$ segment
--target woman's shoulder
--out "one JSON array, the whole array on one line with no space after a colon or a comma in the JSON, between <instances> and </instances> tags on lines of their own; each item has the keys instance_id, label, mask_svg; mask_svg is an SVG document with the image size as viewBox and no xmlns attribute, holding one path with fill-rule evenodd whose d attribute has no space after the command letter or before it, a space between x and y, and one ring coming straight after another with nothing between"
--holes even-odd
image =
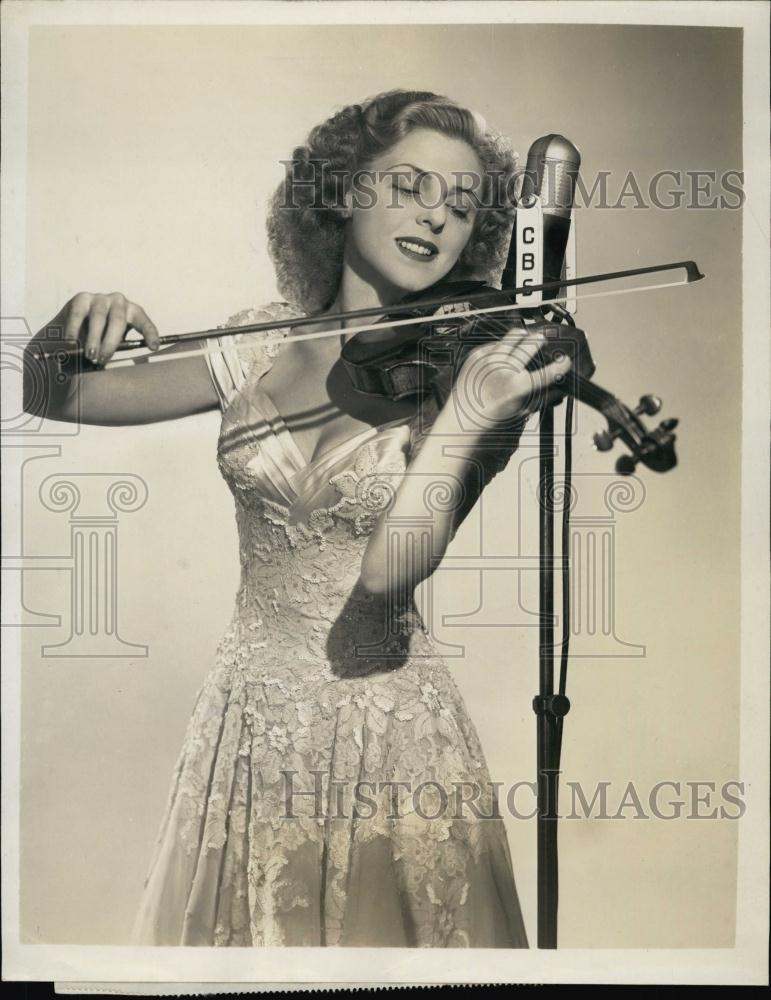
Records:
<instances>
[{"instance_id":1,"label":"woman's shoulder","mask_svg":"<svg viewBox=\"0 0 771 1000\"><path fill-rule=\"evenodd\" d=\"M256 307L247 307L232 315L220 328L247 327L242 333L232 334L218 338L220 346L223 351L237 348L244 367L250 369L273 358L278 350L280 343L289 334L289 327L280 325L286 321L301 318L304 313L286 301L275 301ZM264 330L250 330L250 326L274 322L277 326Z\"/></svg>"},{"instance_id":2,"label":"woman's shoulder","mask_svg":"<svg viewBox=\"0 0 771 1000\"><path fill-rule=\"evenodd\" d=\"M240 390L248 380L260 376L270 367L282 340L288 335L289 329L281 324L287 320L301 317L303 313L289 303L277 300L258 307L246 307L233 314L215 329L222 330L233 328L246 327L242 332L224 334L216 338L216 348L210 350L204 355L223 410L228 407L236 392ZM275 322L275 327L258 330L249 329L254 325Z\"/></svg>"},{"instance_id":3,"label":"woman's shoulder","mask_svg":"<svg viewBox=\"0 0 771 1000\"><path fill-rule=\"evenodd\" d=\"M258 307L251 306L242 309L229 317L218 329L230 327L246 326L263 322L281 321L298 318L303 315L302 311L285 301L273 301ZM248 336L248 333L234 335L239 337Z\"/></svg>"}]
</instances>

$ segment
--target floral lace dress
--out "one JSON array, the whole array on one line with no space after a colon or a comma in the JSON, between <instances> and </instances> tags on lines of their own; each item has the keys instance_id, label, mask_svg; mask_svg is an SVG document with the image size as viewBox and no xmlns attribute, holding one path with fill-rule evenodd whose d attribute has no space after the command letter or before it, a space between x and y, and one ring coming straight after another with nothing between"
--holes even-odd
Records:
<instances>
[{"instance_id":1,"label":"floral lace dress","mask_svg":"<svg viewBox=\"0 0 771 1000\"><path fill-rule=\"evenodd\" d=\"M181 752L134 929L134 944L256 946L528 947L505 830L493 793L479 738L454 680L435 650L414 605L398 607L365 591L358 582L362 554L371 528L403 474L410 455L413 427L403 421L368 429L308 464L260 383L287 332L279 328L267 338L246 334L216 340L220 351L207 359L223 410L217 464L233 493L240 543L241 578L233 614L196 701ZM258 313L248 309L230 320L228 326L296 316L289 306L280 303Z\"/></svg>"}]
</instances>

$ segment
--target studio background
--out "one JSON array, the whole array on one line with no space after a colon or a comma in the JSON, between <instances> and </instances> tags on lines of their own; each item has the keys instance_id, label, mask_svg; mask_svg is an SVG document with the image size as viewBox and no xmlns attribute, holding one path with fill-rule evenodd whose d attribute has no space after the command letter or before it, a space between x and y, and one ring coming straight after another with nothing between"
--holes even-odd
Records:
<instances>
[{"instance_id":1,"label":"studio background","mask_svg":"<svg viewBox=\"0 0 771 1000\"><path fill-rule=\"evenodd\" d=\"M28 323L36 331L77 291L121 291L145 307L163 334L207 328L245 307L278 298L263 236L266 200L282 175L280 163L316 124L342 105L394 87L434 90L477 109L512 139L524 162L530 142L547 132L562 132L582 150L584 178L609 170L612 193L631 169L645 182L659 170L741 170L741 32L727 29L469 25L448 27L35 27L30 32L26 252ZM739 490L741 369L741 212L715 209L624 209L577 212L578 271L585 274L695 257L708 279L693 287L584 302L575 317L589 337L599 382L628 403L649 390L664 398L664 415L679 416L677 469L661 477L642 469L643 502L616 518L613 578L617 635L646 649L644 657L586 656L572 662L562 764L563 812L570 811L565 782L610 783L611 814L630 780L645 796L661 780L722 782L739 778ZM28 555L67 552L68 519L41 507L37 487L51 473L129 473L142 477L150 494L143 509L121 518L118 567L120 635L150 648L147 658L79 660L41 657L40 644L63 640L67 630L25 628L22 680L21 929L28 943L126 943L192 704L231 612L239 573L232 499L214 463L219 413L129 429L86 427L62 440L62 457L28 463L24 488L24 547ZM563 820L560 837L560 946L565 947L729 947L733 941L738 826L733 820L637 820L629 808L624 820ZM493 779L508 787L535 774L535 720L530 703L537 690L536 570L522 573L447 570L436 579L433 603L439 637L466 650L449 662L481 736ZM534 438L484 496L483 517L469 519L452 554L474 556L482 529L486 554L537 552L537 511L531 472ZM504 811L530 944L536 941L535 820L516 820ZM590 434L603 425L598 414L578 408L574 462L596 514L616 456L593 452ZM66 572L25 574L26 607L65 615L69 599ZM480 604L477 625L442 626L441 614L471 613ZM523 812L533 806L526 789L516 800Z\"/></svg>"}]
</instances>

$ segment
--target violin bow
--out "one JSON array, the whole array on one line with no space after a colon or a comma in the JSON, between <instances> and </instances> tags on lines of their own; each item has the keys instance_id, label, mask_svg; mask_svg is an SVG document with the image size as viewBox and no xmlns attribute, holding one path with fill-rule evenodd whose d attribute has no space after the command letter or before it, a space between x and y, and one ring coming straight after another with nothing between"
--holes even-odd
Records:
<instances>
[{"instance_id":1,"label":"violin bow","mask_svg":"<svg viewBox=\"0 0 771 1000\"><path fill-rule=\"evenodd\" d=\"M390 319L405 313L414 313L417 306L422 310L453 305L453 299L438 298L386 306L369 307L315 317L307 316L169 335L158 338L161 348L205 339L272 331L306 325L321 320L335 323L388 315L389 321L300 334L294 339L298 341L320 339L345 333L350 336L363 332L376 330L386 325L389 329L418 324L447 323L447 314L420 316L409 315L402 319ZM507 300L503 304L462 311L463 318L526 310L564 303L569 297L564 295L534 303L518 303L512 300L519 296L528 296L535 292L547 291L675 270L684 270L683 280L586 294L574 297L576 301L656 290L690 284L705 278L694 260L668 263L493 291L469 292L457 300L465 304L486 301L496 294ZM202 348L189 351L151 352L138 358L111 359L103 368L172 360L220 352ZM76 355L84 353L81 341L64 340L41 352L44 358L54 357L64 351ZM115 353L147 347L145 340L132 339L120 342Z\"/></svg>"}]
</instances>

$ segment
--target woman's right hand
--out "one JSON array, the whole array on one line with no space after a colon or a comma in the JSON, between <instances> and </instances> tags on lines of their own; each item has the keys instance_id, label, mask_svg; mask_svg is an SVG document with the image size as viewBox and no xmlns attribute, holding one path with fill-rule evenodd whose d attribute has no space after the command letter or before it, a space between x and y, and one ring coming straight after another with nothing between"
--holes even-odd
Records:
<instances>
[{"instance_id":1,"label":"woman's right hand","mask_svg":"<svg viewBox=\"0 0 771 1000\"><path fill-rule=\"evenodd\" d=\"M134 329L141 333L148 346L154 351L160 348L160 338L156 326L141 306L129 300L120 291L107 294L79 292L65 305L51 325L63 326L65 339L78 340L83 346L85 356L94 364L103 365L111 358L117 346L123 341L128 330Z\"/></svg>"},{"instance_id":2,"label":"woman's right hand","mask_svg":"<svg viewBox=\"0 0 771 1000\"><path fill-rule=\"evenodd\" d=\"M99 294L80 291L68 301L56 317L35 335L24 349L24 410L47 419L109 426L141 424L177 418L218 408L220 404L205 358L201 354L203 342L196 340L162 346L157 328L144 309L121 293ZM129 360L133 363L104 367L130 329L138 330L149 349L160 352L152 361L168 360L169 364L146 364L147 356ZM56 329L56 346L60 346L62 335L66 341L80 343L90 365L61 364L62 351L49 351ZM42 360L38 349L40 345L47 350ZM45 370L40 372L41 360Z\"/></svg>"}]
</instances>

